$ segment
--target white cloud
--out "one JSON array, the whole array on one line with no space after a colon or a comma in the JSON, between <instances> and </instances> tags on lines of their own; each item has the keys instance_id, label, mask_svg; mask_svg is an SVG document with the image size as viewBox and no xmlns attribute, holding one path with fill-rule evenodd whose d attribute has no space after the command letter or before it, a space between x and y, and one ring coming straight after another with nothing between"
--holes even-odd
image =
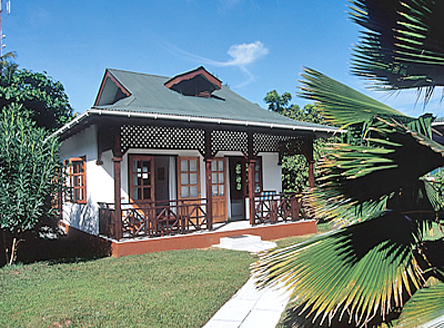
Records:
<instances>
[{"instance_id":1,"label":"white cloud","mask_svg":"<svg viewBox=\"0 0 444 328\"><path fill-rule=\"evenodd\" d=\"M238 45L232 45L229 49L227 53L234 59L225 63L223 65L232 66L244 66L249 64L265 56L269 53L268 49L264 46L262 42L256 41L257 42L246 44L246 43Z\"/></svg>"},{"instance_id":2,"label":"white cloud","mask_svg":"<svg viewBox=\"0 0 444 328\"><path fill-rule=\"evenodd\" d=\"M255 80L254 75L248 70L247 66L264 57L269 53L269 50L265 47L263 43L259 41L254 41L256 42L239 44L230 46L227 52L227 54L233 58L227 61L216 61L189 53L170 44L166 49L176 55L181 54L181 56L192 60L204 65L210 65L222 67L238 67L248 78L245 82L241 83L238 87L247 85Z\"/></svg>"}]
</instances>

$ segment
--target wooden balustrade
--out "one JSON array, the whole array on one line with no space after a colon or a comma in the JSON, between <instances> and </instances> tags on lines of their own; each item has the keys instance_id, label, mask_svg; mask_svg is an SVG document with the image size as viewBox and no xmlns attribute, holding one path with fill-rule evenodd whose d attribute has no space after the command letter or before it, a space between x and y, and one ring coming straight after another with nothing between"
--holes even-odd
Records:
<instances>
[{"instance_id":1,"label":"wooden balustrade","mask_svg":"<svg viewBox=\"0 0 444 328\"><path fill-rule=\"evenodd\" d=\"M272 192L263 192L260 194L255 196L254 224L267 223L275 224L279 222L294 221L303 219L307 219L307 216L302 209L302 195L295 193L283 193L279 194Z\"/></svg>"},{"instance_id":2,"label":"wooden balustrade","mask_svg":"<svg viewBox=\"0 0 444 328\"><path fill-rule=\"evenodd\" d=\"M207 199L203 198L194 200L181 200L149 202L140 207L135 204L121 203L121 226L123 238L130 238L144 236L152 237L176 234L182 234L201 230L208 229L207 206ZM269 223L273 224L281 222L294 221L308 218L302 208L301 204L302 195L293 193L286 193L278 194L270 192L265 192L260 195L256 195L255 199L254 217L253 224ZM118 225L115 216L115 204L105 203L99 203L99 217L100 221L99 228L100 234L113 238L119 235L117 230Z\"/></svg>"},{"instance_id":3,"label":"wooden balustrade","mask_svg":"<svg viewBox=\"0 0 444 328\"><path fill-rule=\"evenodd\" d=\"M184 200L164 201L150 202L139 206L135 204L123 203L121 205L122 219L121 217L122 237L127 238L146 236L153 237L193 231L207 229L207 222L206 209L207 203L206 199L198 199L194 200ZM100 233L109 237L114 237L118 235L116 230L115 205L108 203L99 203L99 219Z\"/></svg>"}]
</instances>

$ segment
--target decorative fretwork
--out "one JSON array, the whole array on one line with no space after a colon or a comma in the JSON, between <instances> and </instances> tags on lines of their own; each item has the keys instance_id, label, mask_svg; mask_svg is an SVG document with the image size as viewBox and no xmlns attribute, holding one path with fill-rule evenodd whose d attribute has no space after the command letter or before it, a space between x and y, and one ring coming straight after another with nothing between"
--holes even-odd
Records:
<instances>
[{"instance_id":1,"label":"decorative fretwork","mask_svg":"<svg viewBox=\"0 0 444 328\"><path fill-rule=\"evenodd\" d=\"M216 155L218 151L240 151L248 156L248 136L247 132L237 131L219 130L215 130L211 132L211 155L214 156Z\"/></svg>"},{"instance_id":2,"label":"decorative fretwork","mask_svg":"<svg viewBox=\"0 0 444 328\"><path fill-rule=\"evenodd\" d=\"M132 148L161 149L178 149L197 150L201 152L201 154L205 154L205 131L201 129L158 126L130 125L123 125L121 128L121 147L123 153Z\"/></svg>"},{"instance_id":3,"label":"decorative fretwork","mask_svg":"<svg viewBox=\"0 0 444 328\"><path fill-rule=\"evenodd\" d=\"M291 148L292 152L302 154L303 146L305 138L301 137L295 137L284 135L271 134L261 133L253 133L253 152L256 156L259 152L287 152Z\"/></svg>"}]
</instances>

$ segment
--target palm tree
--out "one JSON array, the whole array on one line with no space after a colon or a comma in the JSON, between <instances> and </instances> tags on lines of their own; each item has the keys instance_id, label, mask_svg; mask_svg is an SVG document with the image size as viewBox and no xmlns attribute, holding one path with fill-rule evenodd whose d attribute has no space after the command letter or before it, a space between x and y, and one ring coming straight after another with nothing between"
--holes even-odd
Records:
<instances>
[{"instance_id":1,"label":"palm tree","mask_svg":"<svg viewBox=\"0 0 444 328\"><path fill-rule=\"evenodd\" d=\"M372 327L384 325L394 325L402 327L443 327L444 322L444 240L436 233L444 219L444 203L439 192L424 175L437 167L444 166L444 147L434 141L431 127L434 117L429 113L417 118L409 117L338 82L312 69L305 69L301 95L317 102L327 121L346 129L356 137L352 143L335 143L330 146L330 153L319 163L320 177L317 187L307 192L306 199L318 217L330 220L340 228L302 243L264 253L253 267L253 273L258 277L260 287L282 282L293 291L292 296L295 306L287 314L286 324L298 327ZM424 100L429 101L435 87L444 85L444 33L438 28L444 7L442 2L427 0L361 0L352 2L352 19L367 29L355 49L352 70L354 74L374 81L377 88L396 90L412 88L425 91Z\"/></svg>"},{"instance_id":2,"label":"palm tree","mask_svg":"<svg viewBox=\"0 0 444 328\"><path fill-rule=\"evenodd\" d=\"M16 56L14 52L8 52L0 57L0 78L4 78L8 80L11 80L12 76L19 66L11 61L16 58Z\"/></svg>"}]
</instances>

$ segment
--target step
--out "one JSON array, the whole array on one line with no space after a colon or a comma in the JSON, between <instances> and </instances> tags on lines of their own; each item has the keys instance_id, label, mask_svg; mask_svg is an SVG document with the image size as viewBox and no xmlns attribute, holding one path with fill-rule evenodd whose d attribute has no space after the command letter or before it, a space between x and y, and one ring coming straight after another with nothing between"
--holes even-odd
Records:
<instances>
[{"instance_id":1,"label":"step","mask_svg":"<svg viewBox=\"0 0 444 328\"><path fill-rule=\"evenodd\" d=\"M220 244L212 246L221 248L242 251L257 252L275 247L276 247L276 243L268 241L262 241L260 236L244 234L245 235L240 235L220 238Z\"/></svg>"}]
</instances>

